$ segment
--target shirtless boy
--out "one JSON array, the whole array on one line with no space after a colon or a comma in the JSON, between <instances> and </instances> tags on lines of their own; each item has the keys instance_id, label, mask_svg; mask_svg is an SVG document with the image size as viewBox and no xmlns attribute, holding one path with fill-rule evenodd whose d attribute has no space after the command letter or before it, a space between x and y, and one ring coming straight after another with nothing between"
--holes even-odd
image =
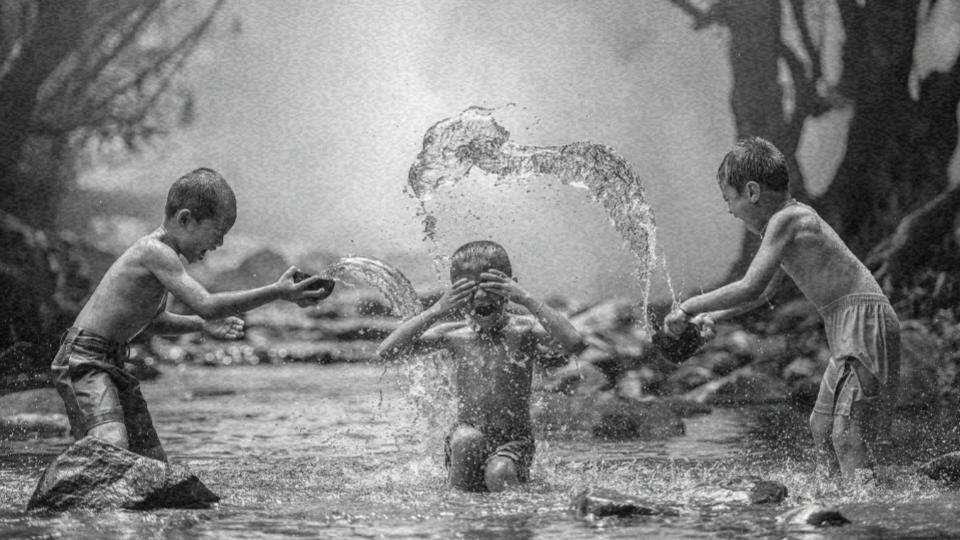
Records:
<instances>
[{"instance_id":1,"label":"shirtless boy","mask_svg":"<svg viewBox=\"0 0 960 540\"><path fill-rule=\"evenodd\" d=\"M445 350L450 352L456 365L456 390L458 397L458 415L456 424L446 438L446 458L449 481L456 488L474 491L486 489L494 493L527 480L535 449L530 412L531 382L534 362L546 359L550 350L571 353L582 350L581 336L562 315L529 294L513 279L510 261L503 247L491 241L476 241L460 246L452 256L450 276L452 285L436 303L422 313L403 322L379 347L378 354L385 359ZM508 301L517 302L534 316L517 316L504 311ZM454 322L440 322L447 314L465 311L465 319Z\"/></svg>"},{"instance_id":2,"label":"shirtless boy","mask_svg":"<svg viewBox=\"0 0 960 540\"><path fill-rule=\"evenodd\" d=\"M868 468L868 443L875 442L889 420L898 385L900 347L898 318L877 282L836 233L813 209L788 197L788 175L783 155L770 143L757 137L742 139L724 158L718 170L719 186L730 213L745 223L748 230L761 236L761 246L742 279L682 302L664 320L665 331L676 337L691 323L710 328L715 321L743 313L764 304L774 295L784 274L790 277L806 297L815 304L823 319L831 355L809 423L820 462L835 472L838 464L844 479L855 479L857 470Z\"/></svg>"},{"instance_id":3,"label":"shirtless boy","mask_svg":"<svg viewBox=\"0 0 960 540\"><path fill-rule=\"evenodd\" d=\"M187 273L181 258L189 262L201 261L207 252L218 248L236 219L236 201L233 191L215 170L199 168L178 179L169 190L162 226L133 243L110 267L62 340L60 348L52 364L56 387L64 401L74 438L91 436L151 458L166 461L166 456L154 428L136 378L123 369L129 341L142 332L173 334L202 331L221 339L236 339L243 336L243 320L233 316L275 300L284 299L305 307L319 300L327 291L307 291L320 277L294 282L295 268L290 268L273 284L256 289L211 294ZM200 316L175 315L164 310L168 291Z\"/></svg>"}]
</instances>

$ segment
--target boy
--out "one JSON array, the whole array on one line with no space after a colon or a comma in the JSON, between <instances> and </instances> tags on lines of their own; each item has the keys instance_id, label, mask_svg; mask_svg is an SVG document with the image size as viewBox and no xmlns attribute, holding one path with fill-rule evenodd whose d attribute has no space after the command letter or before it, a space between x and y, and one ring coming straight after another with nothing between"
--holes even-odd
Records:
<instances>
[{"instance_id":1,"label":"boy","mask_svg":"<svg viewBox=\"0 0 960 540\"><path fill-rule=\"evenodd\" d=\"M784 274L791 277L802 293L817 307L823 319L831 356L820 386L819 394L809 421L819 461L835 473L838 464L844 479L856 479L856 470L867 468L867 443L873 443L888 420L896 395L899 373L899 319L871 273L846 246L837 234L812 208L789 197L787 188L788 176L784 156L770 142L754 137L741 140L724 158L718 170L718 183L730 213L745 223L748 230L761 236L761 244L743 279L681 302L664 320L665 332L676 337L690 322L704 327L706 335L712 332L714 321L749 311L772 298Z\"/></svg>"},{"instance_id":2,"label":"boy","mask_svg":"<svg viewBox=\"0 0 960 540\"><path fill-rule=\"evenodd\" d=\"M204 331L217 338L237 339L243 336L243 320L232 316L277 299L285 299L304 307L315 302L325 291L306 291L318 276L295 283L293 267L284 272L276 283L257 289L211 294L188 274L180 257L192 262L202 260L207 252L219 247L236 218L236 201L233 191L215 170L199 168L178 179L169 190L162 226L133 243L110 267L62 339L60 348L51 366L57 389L64 401L74 438L91 436L150 458L166 461L166 457L154 428L136 379L123 369L129 341L142 332L170 334ZM164 311L168 291L201 316L185 316Z\"/></svg>"},{"instance_id":3,"label":"boy","mask_svg":"<svg viewBox=\"0 0 960 540\"><path fill-rule=\"evenodd\" d=\"M568 353L578 352L583 347L580 335L564 317L523 290L512 277L511 263L503 247L491 241L474 241L461 246L452 256L450 274L452 285L428 310L405 321L382 343L377 352L384 359L443 350L450 351L456 364L456 389L458 397L458 416L456 424L446 438L446 461L450 483L458 489L500 491L527 480L535 448L529 407L533 363L549 356L546 348L558 348ZM529 310L533 317L517 316L504 311L508 301L516 302ZM465 320L435 324L447 315L463 309Z\"/></svg>"}]
</instances>

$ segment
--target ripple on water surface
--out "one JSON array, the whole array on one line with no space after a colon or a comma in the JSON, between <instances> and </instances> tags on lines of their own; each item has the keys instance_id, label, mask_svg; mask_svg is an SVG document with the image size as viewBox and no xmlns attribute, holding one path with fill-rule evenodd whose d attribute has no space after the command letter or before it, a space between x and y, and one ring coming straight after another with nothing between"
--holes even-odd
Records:
<instances>
[{"instance_id":1,"label":"ripple on water surface","mask_svg":"<svg viewBox=\"0 0 960 540\"><path fill-rule=\"evenodd\" d=\"M498 495L461 493L445 487L440 442L443 433L429 433L416 418L415 408L401 397L394 371L368 365L284 366L167 369L165 376L143 387L161 436L173 460L185 462L224 498L221 504L209 510L78 512L28 516L21 511L45 463L70 443L65 439L5 442L0 453L0 533L5 537L155 537L160 535L247 538L290 537L476 538L713 537L767 537L778 532L775 516L787 508L814 501L839 504L855 525L826 532L827 537L926 536L960 536L957 493L941 490L905 470L889 469L879 488L841 492L832 482L818 480L807 460L790 458L780 449L755 443L750 411L718 410L709 415L686 419L687 435L657 442L599 442L574 434L541 438L530 484L520 491ZM568 513L569 500L584 486L597 485L682 506L694 485L744 474L756 474L785 483L791 491L785 504L775 508L683 507L679 516L628 520L575 521ZM803 429L798 417L785 416L784 432Z\"/></svg>"}]
</instances>

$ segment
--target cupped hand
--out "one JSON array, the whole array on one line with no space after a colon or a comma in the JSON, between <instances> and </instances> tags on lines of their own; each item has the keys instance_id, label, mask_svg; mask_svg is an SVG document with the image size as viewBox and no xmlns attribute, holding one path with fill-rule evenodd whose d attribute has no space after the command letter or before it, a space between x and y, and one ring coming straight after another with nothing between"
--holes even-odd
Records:
<instances>
[{"instance_id":1,"label":"cupped hand","mask_svg":"<svg viewBox=\"0 0 960 540\"><path fill-rule=\"evenodd\" d=\"M230 316L222 319L208 320L203 323L203 331L212 337L220 339L241 339L244 335L244 321L237 317Z\"/></svg>"},{"instance_id":2,"label":"cupped hand","mask_svg":"<svg viewBox=\"0 0 960 540\"><path fill-rule=\"evenodd\" d=\"M691 318L689 322L698 328L700 337L707 340L712 339L716 334L715 326L716 324L714 319L708 313L702 313Z\"/></svg>"},{"instance_id":3,"label":"cupped hand","mask_svg":"<svg viewBox=\"0 0 960 540\"><path fill-rule=\"evenodd\" d=\"M683 333L690 321L686 313L679 308L679 306L673 309L664 319L662 327L665 334L670 337L677 339Z\"/></svg>"}]
</instances>

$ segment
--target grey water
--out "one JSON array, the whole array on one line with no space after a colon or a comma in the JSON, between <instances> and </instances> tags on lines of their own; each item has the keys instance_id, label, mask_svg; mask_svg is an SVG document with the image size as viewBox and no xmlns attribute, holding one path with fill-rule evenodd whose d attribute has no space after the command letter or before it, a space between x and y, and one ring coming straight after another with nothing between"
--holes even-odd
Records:
<instances>
[{"instance_id":1,"label":"grey water","mask_svg":"<svg viewBox=\"0 0 960 540\"><path fill-rule=\"evenodd\" d=\"M442 429L426 425L403 393L396 368L365 364L308 365L292 364L213 368L168 366L163 377L142 384L159 433L172 460L188 465L223 501L206 510L110 511L27 514L22 510L45 464L71 442L66 438L2 442L0 449L0 537L39 538L631 538L795 537L799 538L960 537L960 494L932 486L911 475L908 468L893 469L894 486L865 492L845 492L819 480L804 457L801 414L769 406L738 409L716 409L710 414L685 419L687 434L660 441L601 442L579 433L541 433L530 483L519 490L500 494L462 493L445 486L442 462ZM586 485L605 486L654 499L682 503L683 492L698 482L715 480L734 473L758 474L785 482L790 490L788 501L776 507L682 506L680 516L586 521L576 519L568 509L571 497ZM777 524L775 516L789 508L812 500L836 503L855 524L821 531L789 531Z\"/></svg>"}]
</instances>

